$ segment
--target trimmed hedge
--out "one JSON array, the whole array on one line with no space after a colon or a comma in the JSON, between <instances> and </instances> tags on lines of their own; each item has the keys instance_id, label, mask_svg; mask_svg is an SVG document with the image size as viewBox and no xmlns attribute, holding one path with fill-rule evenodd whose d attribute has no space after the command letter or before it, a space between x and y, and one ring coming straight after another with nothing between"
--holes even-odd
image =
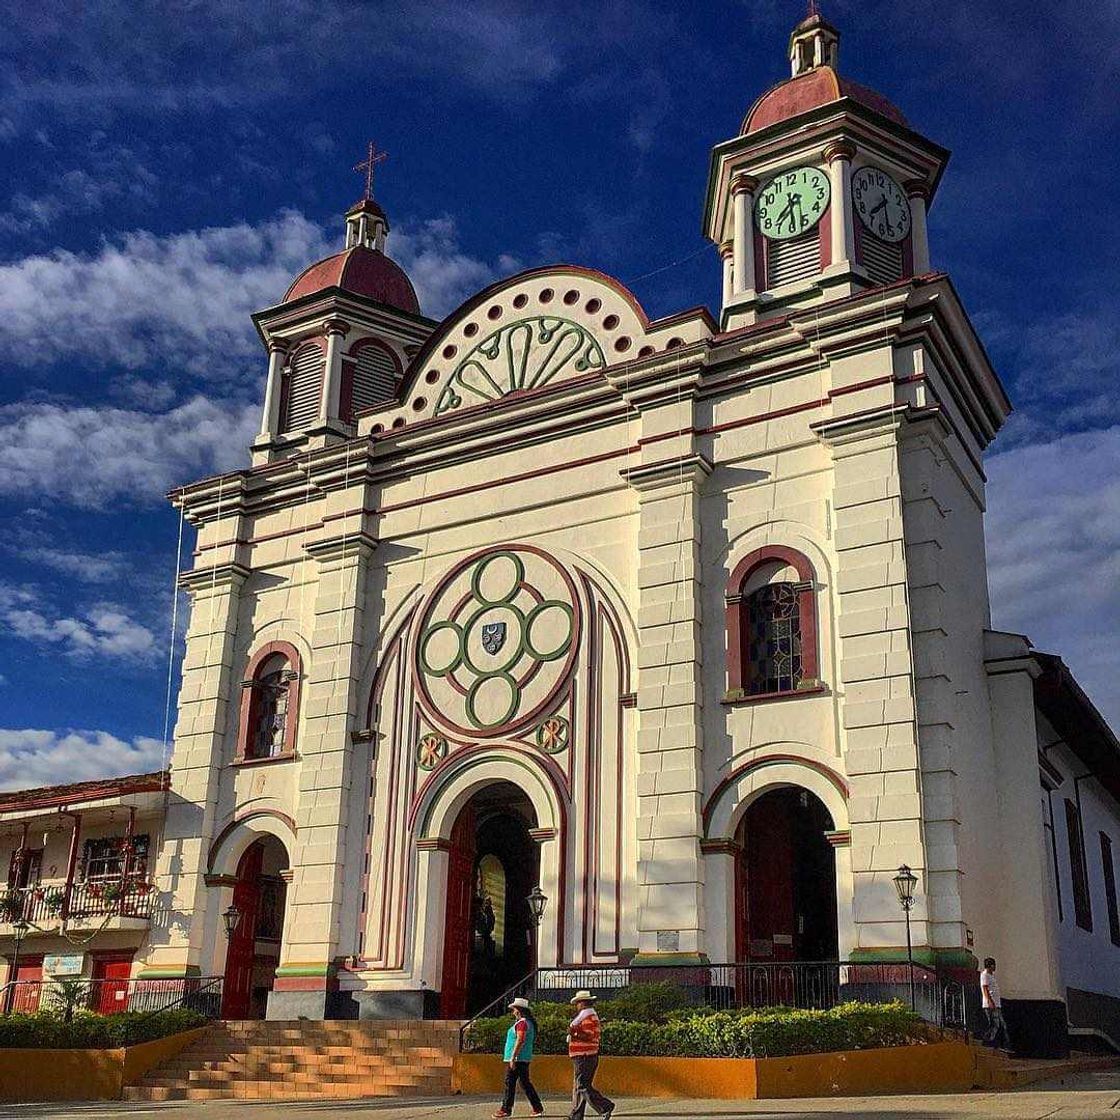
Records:
<instances>
[{"instance_id":1,"label":"trimmed hedge","mask_svg":"<svg viewBox=\"0 0 1120 1120\"><path fill-rule=\"evenodd\" d=\"M895 1046L928 1041L929 1030L916 1013L900 1002L877 1004L849 1002L827 1010L798 1010L782 1007L723 1011L701 1008L668 1007L651 1000L647 1005L649 1014L641 1018L621 1018L611 1013L629 997L601 1002L597 1008L603 1020L601 1049L605 1055L760 1058ZM542 1054L566 1054L565 1035L572 1011L567 1005L542 1003L533 1006L540 1028L534 1052ZM480 1052L501 1053L510 1019L478 1019L471 1031L471 1048Z\"/></svg>"},{"instance_id":2,"label":"trimmed hedge","mask_svg":"<svg viewBox=\"0 0 1120 1120\"><path fill-rule=\"evenodd\" d=\"M199 1012L183 1008L178 1008L152 1014L133 1012L105 1015L78 1012L69 1023L61 1016L49 1011L18 1013L0 1017L0 1048L69 1049L95 1049L124 1047L158 1039L205 1025L209 1020Z\"/></svg>"}]
</instances>

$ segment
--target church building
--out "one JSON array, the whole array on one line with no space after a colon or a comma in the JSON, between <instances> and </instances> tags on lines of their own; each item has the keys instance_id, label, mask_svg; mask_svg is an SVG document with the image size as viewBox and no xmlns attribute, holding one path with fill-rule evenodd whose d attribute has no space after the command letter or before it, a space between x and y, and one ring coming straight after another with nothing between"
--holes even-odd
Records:
<instances>
[{"instance_id":1,"label":"church building","mask_svg":"<svg viewBox=\"0 0 1120 1120\"><path fill-rule=\"evenodd\" d=\"M985 454L1012 406L948 275L933 268L926 221L950 153L915 130L889 100L840 74L837 30L814 13L789 39L790 76L754 101L736 135L713 148L701 222L723 280L718 314L700 305L654 320L614 278L575 264L536 268L490 285L441 321L428 318L392 250L388 218L370 192L346 213L343 248L309 267L254 321L267 357L261 424L249 467L180 487L170 496L198 536L183 583L192 603L169 782L146 859L156 917L130 943L132 977L223 976L227 1018L467 1017L536 967L708 965L739 962L906 961L908 935L915 961L975 985L979 957L996 956L1009 1025L1024 1052L1061 1053L1071 1029L1120 1044L1120 937L1114 861L1120 859L1120 743L1059 659L991 626L984 540ZM0 803L13 854L27 847L26 804ZM911 912L902 910L894 881L905 866L917 877Z\"/></svg>"}]
</instances>

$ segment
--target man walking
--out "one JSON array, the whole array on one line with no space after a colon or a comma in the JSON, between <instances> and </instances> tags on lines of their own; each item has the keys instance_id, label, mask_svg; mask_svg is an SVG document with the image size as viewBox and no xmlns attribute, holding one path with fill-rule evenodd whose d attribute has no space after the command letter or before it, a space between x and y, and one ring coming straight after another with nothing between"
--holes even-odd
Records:
<instances>
[{"instance_id":1,"label":"man walking","mask_svg":"<svg viewBox=\"0 0 1120 1120\"><path fill-rule=\"evenodd\" d=\"M994 958L989 957L984 960L984 966L980 974L982 1005L987 1021L988 1029L984 1040L987 1045L1004 1050L1011 1050L1011 1043L1006 1024L1002 1014L1000 990L995 976L996 962Z\"/></svg>"},{"instance_id":2,"label":"man walking","mask_svg":"<svg viewBox=\"0 0 1120 1120\"><path fill-rule=\"evenodd\" d=\"M590 1104L594 1111L610 1120L615 1108L614 1103L594 1087L593 1080L599 1061L600 1039L600 1022L593 1005L596 997L586 990L580 990L570 1000L577 1012L569 1027L568 1036L569 1055L573 1063L573 1092L571 1120L584 1120L586 1108Z\"/></svg>"}]
</instances>

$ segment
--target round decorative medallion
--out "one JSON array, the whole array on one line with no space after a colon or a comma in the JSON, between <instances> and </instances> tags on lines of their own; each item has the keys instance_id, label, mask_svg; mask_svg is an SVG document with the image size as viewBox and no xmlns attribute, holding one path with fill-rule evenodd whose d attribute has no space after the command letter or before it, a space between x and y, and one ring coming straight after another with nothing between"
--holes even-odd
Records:
<instances>
[{"instance_id":1,"label":"round decorative medallion","mask_svg":"<svg viewBox=\"0 0 1120 1120\"><path fill-rule=\"evenodd\" d=\"M448 754L448 743L446 739L431 733L421 736L417 750L417 763L422 769L431 770Z\"/></svg>"},{"instance_id":2,"label":"round decorative medallion","mask_svg":"<svg viewBox=\"0 0 1120 1120\"><path fill-rule=\"evenodd\" d=\"M551 556L531 546L518 545L473 556L451 571L435 589L421 622L416 651L416 669L419 691L432 718L457 732L484 738L526 725L550 703L569 676L577 650L580 619L575 588L568 574Z\"/></svg>"},{"instance_id":3,"label":"round decorative medallion","mask_svg":"<svg viewBox=\"0 0 1120 1120\"><path fill-rule=\"evenodd\" d=\"M538 727L536 733L536 741L539 748L549 754L558 754L569 746L570 724L566 718L559 716L553 716L543 721Z\"/></svg>"}]
</instances>

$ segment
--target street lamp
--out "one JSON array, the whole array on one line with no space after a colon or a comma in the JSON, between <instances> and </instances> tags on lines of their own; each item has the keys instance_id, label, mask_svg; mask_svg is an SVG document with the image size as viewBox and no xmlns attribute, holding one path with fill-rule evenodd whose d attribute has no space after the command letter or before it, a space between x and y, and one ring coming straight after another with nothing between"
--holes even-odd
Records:
<instances>
[{"instance_id":1,"label":"street lamp","mask_svg":"<svg viewBox=\"0 0 1120 1120\"><path fill-rule=\"evenodd\" d=\"M232 903L222 914L225 930L227 940L231 940L239 924L241 917L241 913L237 905Z\"/></svg>"},{"instance_id":2,"label":"street lamp","mask_svg":"<svg viewBox=\"0 0 1120 1120\"><path fill-rule=\"evenodd\" d=\"M912 1009L916 1009L915 997L910 913L914 902L914 891L919 879L905 863L899 869L893 880L900 904L905 914L907 953L909 976L910 997Z\"/></svg>"},{"instance_id":3,"label":"street lamp","mask_svg":"<svg viewBox=\"0 0 1120 1120\"><path fill-rule=\"evenodd\" d=\"M21 942L30 928L30 924L22 914L12 922L15 941L15 947L10 975L11 979L11 992L5 1004L5 1014L10 1014L13 1007L18 989L18 970Z\"/></svg>"},{"instance_id":4,"label":"street lamp","mask_svg":"<svg viewBox=\"0 0 1120 1120\"><path fill-rule=\"evenodd\" d=\"M548 898L541 890L539 885L535 885L530 893L526 898L535 922L538 929L542 921Z\"/></svg>"}]
</instances>

